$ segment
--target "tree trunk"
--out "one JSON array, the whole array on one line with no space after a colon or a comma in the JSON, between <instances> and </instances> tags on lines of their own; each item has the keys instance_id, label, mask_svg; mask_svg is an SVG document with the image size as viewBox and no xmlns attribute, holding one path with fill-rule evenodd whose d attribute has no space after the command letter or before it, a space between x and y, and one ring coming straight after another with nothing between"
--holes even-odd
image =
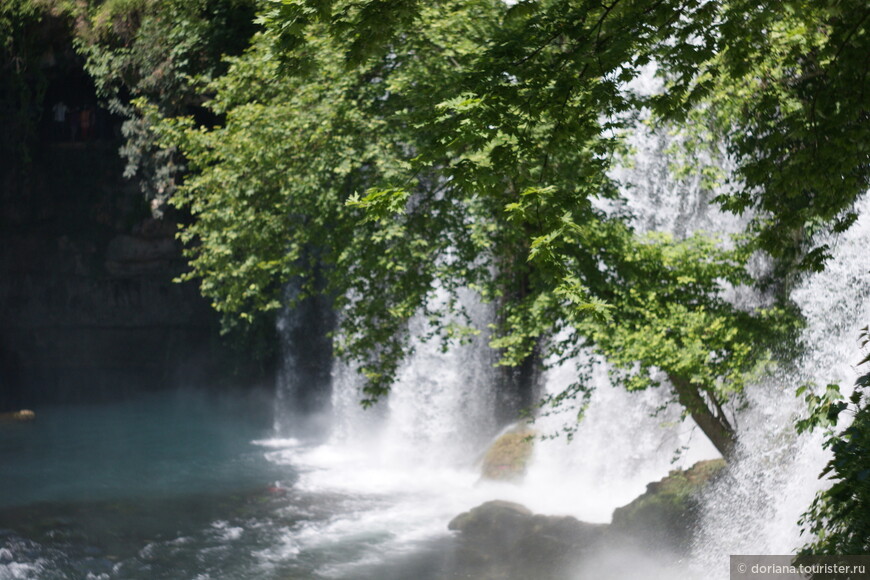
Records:
<instances>
[{"instance_id":1,"label":"tree trunk","mask_svg":"<svg viewBox=\"0 0 870 580\"><path fill-rule=\"evenodd\" d=\"M534 413L533 407L541 395L540 383L542 363L540 350L537 346L532 353L524 359L522 363L516 367L497 366L499 388L496 392L496 420L499 427L511 424L524 417L523 412Z\"/></svg>"},{"instance_id":2,"label":"tree trunk","mask_svg":"<svg viewBox=\"0 0 870 580\"><path fill-rule=\"evenodd\" d=\"M690 414L696 423L726 460L730 460L733 456L736 445L736 440L734 430L725 416L721 408L714 400L712 409L703 396L700 387L681 377L669 374L669 378L678 396L678 401Z\"/></svg>"}]
</instances>

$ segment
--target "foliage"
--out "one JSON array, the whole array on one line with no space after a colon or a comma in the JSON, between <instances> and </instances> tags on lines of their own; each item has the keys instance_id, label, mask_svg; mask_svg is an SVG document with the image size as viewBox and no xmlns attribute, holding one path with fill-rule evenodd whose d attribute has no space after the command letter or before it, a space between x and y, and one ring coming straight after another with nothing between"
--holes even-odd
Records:
<instances>
[{"instance_id":1,"label":"foliage","mask_svg":"<svg viewBox=\"0 0 870 580\"><path fill-rule=\"evenodd\" d=\"M821 427L828 430L836 426L840 413L849 406L843 399L839 385L835 384L827 384L824 394L818 395L813 392L810 385L801 385L795 394L799 397L803 395L808 411L807 416L796 420L796 429L799 434Z\"/></svg>"},{"instance_id":2,"label":"foliage","mask_svg":"<svg viewBox=\"0 0 870 580\"><path fill-rule=\"evenodd\" d=\"M832 451L833 456L820 475L834 481L829 489L819 492L808 510L800 519L804 532L809 532L816 538L803 548L802 555L827 554L834 555L870 553L870 520L867 515L870 510L870 469L867 464L867 458L870 454L870 407L865 396L870 385L870 371L857 378L855 389L849 399L849 404L839 400L829 405L815 406L813 416L818 417L816 424L830 427L824 446ZM851 423L839 433L833 433L833 427L845 410L853 415ZM870 340L870 326L862 330L862 346L866 347ZM870 363L870 354L858 364L863 365Z\"/></svg>"},{"instance_id":3,"label":"foliage","mask_svg":"<svg viewBox=\"0 0 870 580\"><path fill-rule=\"evenodd\" d=\"M338 298L343 330L337 348L358 361L369 380L368 394L374 399L386 391L405 348L404 323L418 307L426 308L436 275L448 293L470 278L483 280L487 264L474 264L488 233L470 222L470 208L444 196L444 185L431 171L408 175L410 151L433 136L417 122L426 109L416 101L449 91L456 70L451 62L442 60L438 51L449 50L458 58L473 52L476 24L471 20L442 23L425 30L400 53L356 70L347 70L344 59L323 35L313 39L306 56L316 63L302 76L286 78L279 74L281 64L272 57L271 39L261 35L250 53L232 61L228 74L214 83L218 95L210 105L216 114L226 115L226 126L210 131L196 129L190 119L165 125L166 139L181 146L195 172L172 202L189 208L198 218L183 235L199 242L190 249L195 276L208 271L201 288L219 310L251 319L258 310L278 308L281 283L294 277L309 275L315 259L326 266L327 291ZM345 205L353 193L392 179L414 182L413 211L403 216L371 214L365 221L358 205L372 206L402 194L390 189L358 199L357 205ZM313 291L310 275L305 281L299 299ZM447 235L432 237L432 218ZM481 10L482 3L462 3L465 11ZM462 328L444 323L440 328L462 335ZM420 89L405 95L404 86Z\"/></svg>"},{"instance_id":4,"label":"foliage","mask_svg":"<svg viewBox=\"0 0 870 580\"><path fill-rule=\"evenodd\" d=\"M659 370L682 380L687 389L710 396L719 410L782 329L783 311L750 312L737 309L722 297L725 286L751 283L744 267L750 254L699 234L685 240L635 233L625 216L603 210L600 201L619 196L608 171L622 150L619 130L630 125L639 98L622 89L676 23L686 4L646 3L606 6L572 2L523 2L510 7L498 1L407 4L409 12L388 16L376 39L364 40L368 10L386 10L376 2L286 3L264 17L267 26L246 55L232 60L229 71L210 86L217 96L208 106L227 123L209 130L187 118L162 123L163 142L182 148L194 172L172 202L193 212L197 220L185 231L193 272L218 310L250 320L257 311L278 308L281 283L309 275L315 259L327 266L328 288L341 310L339 352L356 361L368 380L365 392L369 404L388 391L398 364L409 348L403 325L418 310L432 321L432 333L447 338L468 333L444 314L462 310L455 291L469 285L500 308L492 346L502 351L504 364L519 365L544 339L547 353L565 357L589 342L629 372L625 382L631 389L656 385ZM436 292L447 292L447 301L430 300Z\"/></svg>"},{"instance_id":5,"label":"foliage","mask_svg":"<svg viewBox=\"0 0 870 580\"><path fill-rule=\"evenodd\" d=\"M699 10L671 46L660 58L670 77L669 91L655 99L654 106L665 119L707 127L714 143L723 143L736 166L729 191L718 200L728 210L752 215L753 242L778 259L783 267L775 273L782 280L793 279L792 272L821 269L830 252L819 233L844 231L855 220L854 201L870 186L870 140L870 94L863 87L867 87L870 9L864 1L844 0L753 2L742 0L725 3L708 3L709 9Z\"/></svg>"},{"instance_id":6,"label":"foliage","mask_svg":"<svg viewBox=\"0 0 870 580\"><path fill-rule=\"evenodd\" d=\"M25 167L29 164L33 143L37 136L37 129L42 110L33 104L41 103L46 83L39 66L41 54L41 38L38 27L44 11L40 3L33 0L9 0L0 5L0 122L4 128L0 141L0 155L12 162L9 170L12 181L26 177Z\"/></svg>"},{"instance_id":7,"label":"foliage","mask_svg":"<svg viewBox=\"0 0 870 580\"><path fill-rule=\"evenodd\" d=\"M0 6L0 47L3 51L3 68L19 69L25 65L24 59L26 55L25 48L27 47L26 30L27 26L37 21L42 12L40 5L32 0L12 0Z\"/></svg>"},{"instance_id":8,"label":"foliage","mask_svg":"<svg viewBox=\"0 0 870 580\"><path fill-rule=\"evenodd\" d=\"M166 116L186 114L196 110L205 98L203 84L223 71L222 58L224 54L238 53L246 46L253 31L253 0L109 0L80 3L68 9L76 22L76 39L78 51L86 57L86 69L94 81L99 95L113 112L126 118L122 131L124 139L120 154L127 160L126 177L135 177L155 213L161 213L165 202L174 190L179 173L183 168L181 160L171 148L162 148L157 145L152 126L129 103L130 98L146 98Z\"/></svg>"},{"instance_id":9,"label":"foliage","mask_svg":"<svg viewBox=\"0 0 870 580\"><path fill-rule=\"evenodd\" d=\"M386 3L379 0L284 0L266 5L261 18L264 28L245 55L232 60L229 71L210 85L212 111L226 120L220 127L201 127L190 118L159 122L157 109L142 108L159 125L164 145L181 148L194 171L173 201L197 217L184 234L195 276L218 310L244 320L280 305L280 285L294 278L309 280L315 261L326 266L327 290L341 311L337 346L367 376L366 404L388 392L398 364L409 348L404 323L417 311L430 318L432 333L447 341L482 330L462 328L450 314L463 315L456 289L469 286L497 306L499 317L491 339L504 364L516 365L536 353L564 358L590 344L619 367L628 388L647 388L670 378L680 402L727 454L734 437L722 406L742 389L746 376L794 329L796 318L780 293L780 305L758 310L739 309L724 297L729 289L754 284L745 267L753 251L764 249L794 266L819 265L823 251L809 251L813 230L846 228L850 204L868 183L864 97L847 91L862 67L854 66L867 40L862 19L845 21L836 4L644 1L601 4L571 0L526 0L510 5L494 0ZM741 241L718 240L699 233L684 240L635 232L630 217L610 208L620 192L609 171L624 149L623 136L646 106L653 108L657 124L702 125L685 143L700 147L693 135L723 140L736 171L731 190L719 200L727 210L756 212L752 228ZM634 94L626 85L651 63L657 61L670 89L651 98ZM806 166L828 169L800 178ZM795 244L779 244L782 233Z\"/></svg>"}]
</instances>

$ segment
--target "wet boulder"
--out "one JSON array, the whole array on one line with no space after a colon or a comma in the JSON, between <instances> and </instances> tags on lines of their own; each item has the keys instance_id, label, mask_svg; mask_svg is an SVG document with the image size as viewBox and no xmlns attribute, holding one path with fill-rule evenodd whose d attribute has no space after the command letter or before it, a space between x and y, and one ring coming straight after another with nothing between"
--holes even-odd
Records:
<instances>
[{"instance_id":1,"label":"wet boulder","mask_svg":"<svg viewBox=\"0 0 870 580\"><path fill-rule=\"evenodd\" d=\"M718 477L724 472L725 460L718 459L698 462L687 470L675 470L659 481L648 484L646 492L628 504L615 510L612 519L611 533L631 539L642 547L652 549L665 549L679 553L686 553L698 523L698 510L702 492Z\"/></svg>"},{"instance_id":2,"label":"wet boulder","mask_svg":"<svg viewBox=\"0 0 870 580\"><path fill-rule=\"evenodd\" d=\"M524 428L515 428L497 437L488 448L482 460L481 473L481 479L488 480L518 482L523 479L534 448L534 432Z\"/></svg>"},{"instance_id":3,"label":"wet boulder","mask_svg":"<svg viewBox=\"0 0 870 580\"><path fill-rule=\"evenodd\" d=\"M498 500L485 503L454 518L448 525L449 529L458 532L455 559L458 577L471 577L481 580L516 580L534 578L542 580L562 578L566 572L592 550L603 536L606 525L584 523L570 516L546 516L534 514L523 505Z\"/></svg>"},{"instance_id":4,"label":"wet boulder","mask_svg":"<svg viewBox=\"0 0 870 580\"><path fill-rule=\"evenodd\" d=\"M698 511L703 491L724 472L724 460L700 461L688 470L673 470L662 480L648 484L646 492L625 506L615 510L611 524L590 524L569 516L548 516L535 514L522 505L505 501L490 501L457 516L447 526L456 533L449 578L473 578L477 580L560 580L573 578L633 577L639 566L660 566L678 561L687 551L699 522ZM626 558L636 560L626 573ZM679 577L677 572L654 577Z\"/></svg>"}]
</instances>

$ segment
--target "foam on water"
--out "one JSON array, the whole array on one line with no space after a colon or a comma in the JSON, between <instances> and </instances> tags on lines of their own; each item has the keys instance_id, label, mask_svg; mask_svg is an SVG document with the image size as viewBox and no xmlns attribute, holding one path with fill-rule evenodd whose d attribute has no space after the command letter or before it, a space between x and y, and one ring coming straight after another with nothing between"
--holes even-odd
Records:
<instances>
[{"instance_id":1,"label":"foam on water","mask_svg":"<svg viewBox=\"0 0 870 580\"><path fill-rule=\"evenodd\" d=\"M360 377L350 368L338 363L333 371L332 404L335 413L333 435L324 443L301 443L297 438L257 442L270 449L265 456L276 464L292 466L299 476L291 492L308 498L329 513L292 532L292 541L285 547L288 558L300 553L327 552L332 556L317 571L326 577L353 577L359 570L419 549L428 541L447 536L446 523L454 516L492 497L485 487L476 485L479 475L474 463L495 431L492 359L483 334L467 344L443 352L438 341L415 341L415 353L403 366L389 397L366 411L359 406ZM463 298L477 327L485 329L489 308L474 301L468 292ZM421 337L426 331L424 319L418 317L411 322L411 334Z\"/></svg>"},{"instance_id":2,"label":"foam on water","mask_svg":"<svg viewBox=\"0 0 870 580\"><path fill-rule=\"evenodd\" d=\"M285 548L287 558L322 549L334 555L318 569L325 577L350 578L361 569L396 558L448 533L445 525L454 516L491 498L518 501L538 513L569 514L590 522L608 522L614 509L627 503L672 469L689 467L698 460L718 457L718 453L691 421L684 421L667 388L630 393L612 384L605 365L588 352L580 362L594 362L590 382L596 389L571 445L563 438L538 442L523 485L480 482L477 461L498 430L493 416L495 376L491 371L492 359L482 338L470 345L444 354L434 343L418 344L388 400L368 412L359 408L359 380L350 368L338 365L333 372L334 432L328 443L304 446L297 441L268 442L270 460L300 470L294 493L308 494L332 505L329 516L293 530ZM739 452L728 473L704 496L703 523L690 565L659 562L662 577L726 578L729 553L791 553L803 543L796 522L822 484L816 477L826 460L819 435L796 436L793 420L804 409L793 393L802 382L851 384L856 376L852 366L858 359L857 330L870 321L870 285L866 257L870 242L870 202L865 198L858 209L863 217L846 235L831 240L835 255L826 271L809 277L793 295L807 317L806 352L797 369L773 374L747 389L745 408L733 409L740 434ZM708 205L715 192L671 178L666 166L667 137L641 128L632 139L637 152L634 165L615 172L626 185L627 204L640 230L667 230L680 237L701 230L727 234L742 230L741 221ZM553 395L576 380L575 360L546 372L543 389ZM556 432L576 411L567 410L538 420L534 428L541 434ZM612 572L610 578L631 578L636 571L617 572L605 555L588 565ZM481 328L491 314L479 306L476 315ZM422 335L421 320L415 320L411 331ZM751 303L757 297L739 296L734 299Z\"/></svg>"}]
</instances>

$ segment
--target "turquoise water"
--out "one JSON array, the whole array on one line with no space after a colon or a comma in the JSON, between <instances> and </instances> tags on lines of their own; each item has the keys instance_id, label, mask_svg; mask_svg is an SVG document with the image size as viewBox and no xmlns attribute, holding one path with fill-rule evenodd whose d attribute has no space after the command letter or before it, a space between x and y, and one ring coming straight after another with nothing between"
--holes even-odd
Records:
<instances>
[{"instance_id":1,"label":"turquoise water","mask_svg":"<svg viewBox=\"0 0 870 580\"><path fill-rule=\"evenodd\" d=\"M50 501L74 501L153 497L174 497L264 487L276 478L293 476L285 471L278 471L250 441L269 436L271 426L269 412L240 397L220 397L191 392L149 394L133 400L112 404L72 406L38 409L38 421L26 424L0 426L0 508Z\"/></svg>"},{"instance_id":2,"label":"turquoise water","mask_svg":"<svg viewBox=\"0 0 870 580\"><path fill-rule=\"evenodd\" d=\"M388 550L395 535L387 528L352 527L364 517L390 512L391 497L321 490L298 485L301 471L290 461L274 459L276 444L272 437L272 401L267 398L183 392L151 394L120 403L36 409L37 422L25 424L0 424L0 580L112 580L119 579L214 580L344 578L348 580L393 580L435 578L448 534ZM292 449L303 450L310 447L291 440Z\"/></svg>"}]
</instances>

